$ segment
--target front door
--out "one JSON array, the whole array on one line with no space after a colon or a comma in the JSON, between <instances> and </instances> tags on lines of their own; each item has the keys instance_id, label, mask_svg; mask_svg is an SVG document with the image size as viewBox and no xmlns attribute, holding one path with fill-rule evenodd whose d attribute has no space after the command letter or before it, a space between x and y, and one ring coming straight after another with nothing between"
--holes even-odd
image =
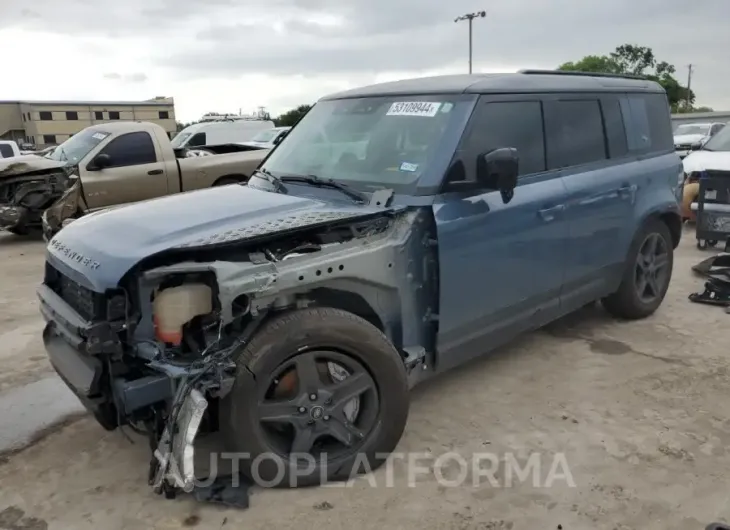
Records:
<instances>
[{"instance_id":1,"label":"front door","mask_svg":"<svg viewBox=\"0 0 730 530\"><path fill-rule=\"evenodd\" d=\"M97 154L107 154L110 158L110 165L102 169L92 170L84 168L82 178L83 190L87 205L91 210L164 196L168 193L168 178L166 165L163 161L150 134L146 130L119 135L108 142Z\"/></svg>"},{"instance_id":2,"label":"front door","mask_svg":"<svg viewBox=\"0 0 730 530\"><path fill-rule=\"evenodd\" d=\"M462 165L465 175L474 177L478 155L501 147L512 147L518 150L520 175L512 200L505 204L499 192L493 191L470 195L447 193L434 208L438 239L440 278L439 288L440 294L437 370L446 369L487 351L525 330L540 326L559 315L568 229L564 214L566 189L559 171L547 171L543 131L542 102L534 97L525 99L489 97L479 102L452 167Z\"/></svg>"}]
</instances>

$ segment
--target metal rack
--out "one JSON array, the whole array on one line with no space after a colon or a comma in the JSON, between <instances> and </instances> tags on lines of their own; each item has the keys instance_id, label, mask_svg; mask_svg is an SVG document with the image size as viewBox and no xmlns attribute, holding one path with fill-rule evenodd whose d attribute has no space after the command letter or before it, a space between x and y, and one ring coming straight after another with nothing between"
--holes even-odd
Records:
<instances>
[{"instance_id":1,"label":"metal rack","mask_svg":"<svg viewBox=\"0 0 730 530\"><path fill-rule=\"evenodd\" d=\"M723 171L707 170L702 172L699 181L700 186L697 201L691 205L692 210L696 212L696 235L698 248L703 249L714 247L720 242L725 243L730 237L730 171Z\"/></svg>"}]
</instances>

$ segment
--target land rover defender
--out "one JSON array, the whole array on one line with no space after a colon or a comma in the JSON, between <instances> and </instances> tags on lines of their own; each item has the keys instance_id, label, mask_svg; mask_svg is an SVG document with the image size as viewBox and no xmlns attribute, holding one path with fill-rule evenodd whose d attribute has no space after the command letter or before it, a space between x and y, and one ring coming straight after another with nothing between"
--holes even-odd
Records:
<instances>
[{"instance_id":1,"label":"land rover defender","mask_svg":"<svg viewBox=\"0 0 730 530\"><path fill-rule=\"evenodd\" d=\"M599 299L607 311L622 318L639 319L656 312L667 292L681 227L676 191L683 169L674 148L667 95L657 83L623 76L592 76L561 72L527 71L513 74L432 77L381 84L323 97L264 161L246 185L232 185L171 196L86 216L63 228L48 244L45 278L37 293L47 323L42 337L55 370L108 430L124 425L148 434L157 450L156 488L192 490L195 481L194 442L197 432L219 432L230 451L250 455L240 469L250 477L256 457L271 455L256 466L257 477L285 486L348 478L351 472L378 466L400 441L409 411L409 387Z\"/></svg>"}]
</instances>

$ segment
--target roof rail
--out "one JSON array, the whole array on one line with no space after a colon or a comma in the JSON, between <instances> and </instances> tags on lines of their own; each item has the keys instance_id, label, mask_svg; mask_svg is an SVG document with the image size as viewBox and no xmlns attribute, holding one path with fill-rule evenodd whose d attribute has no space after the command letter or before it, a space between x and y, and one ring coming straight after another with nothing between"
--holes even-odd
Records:
<instances>
[{"instance_id":1,"label":"roof rail","mask_svg":"<svg viewBox=\"0 0 730 530\"><path fill-rule=\"evenodd\" d=\"M573 76L596 77L619 78L642 80L646 80L646 78L644 77L632 74L620 74L597 72L567 71L563 70L551 70L529 69L521 69L517 73L529 75L558 75Z\"/></svg>"}]
</instances>

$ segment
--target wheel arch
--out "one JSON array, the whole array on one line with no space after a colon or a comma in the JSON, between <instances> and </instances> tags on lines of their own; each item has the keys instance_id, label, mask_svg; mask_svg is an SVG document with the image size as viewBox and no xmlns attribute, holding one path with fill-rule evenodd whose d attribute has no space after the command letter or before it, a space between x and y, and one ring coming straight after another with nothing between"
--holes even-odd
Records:
<instances>
[{"instance_id":1,"label":"wheel arch","mask_svg":"<svg viewBox=\"0 0 730 530\"><path fill-rule=\"evenodd\" d=\"M672 238L673 249L676 249L680 243L682 232L682 222L681 215L678 209L676 206L666 206L657 208L646 213L637 226L635 233L639 232L644 225L651 220L658 220L664 223L667 227Z\"/></svg>"},{"instance_id":2,"label":"wheel arch","mask_svg":"<svg viewBox=\"0 0 730 530\"><path fill-rule=\"evenodd\" d=\"M243 174L237 173L230 174L224 175L215 180L212 186L217 186L222 185L224 181L228 181L245 182L247 181L249 177Z\"/></svg>"}]
</instances>

